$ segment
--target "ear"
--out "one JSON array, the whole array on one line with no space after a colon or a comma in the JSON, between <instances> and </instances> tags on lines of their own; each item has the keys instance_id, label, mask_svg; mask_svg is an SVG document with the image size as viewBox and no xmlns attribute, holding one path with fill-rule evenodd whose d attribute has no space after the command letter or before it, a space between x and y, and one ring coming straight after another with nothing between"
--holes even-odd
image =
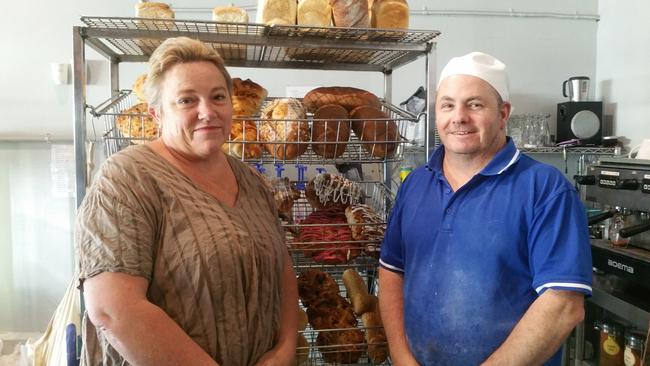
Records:
<instances>
[{"instance_id":1,"label":"ear","mask_svg":"<svg viewBox=\"0 0 650 366\"><path fill-rule=\"evenodd\" d=\"M512 106L510 102L503 102L501 106L500 107L499 111L501 123L501 128L505 128L506 123L509 118L512 111Z\"/></svg>"},{"instance_id":2,"label":"ear","mask_svg":"<svg viewBox=\"0 0 650 366\"><path fill-rule=\"evenodd\" d=\"M155 108L151 106L148 106L148 113L153 117L156 122L160 125L161 121L160 119L161 115L160 116L160 111Z\"/></svg>"}]
</instances>

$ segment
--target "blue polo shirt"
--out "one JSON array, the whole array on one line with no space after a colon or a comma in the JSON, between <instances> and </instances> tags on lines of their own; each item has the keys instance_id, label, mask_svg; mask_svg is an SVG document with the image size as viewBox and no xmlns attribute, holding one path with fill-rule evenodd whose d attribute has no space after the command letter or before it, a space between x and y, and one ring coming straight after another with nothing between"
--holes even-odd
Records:
<instances>
[{"instance_id":1,"label":"blue polo shirt","mask_svg":"<svg viewBox=\"0 0 650 366\"><path fill-rule=\"evenodd\" d=\"M507 144L486 167L454 193L442 172L443 146L437 149L427 164L412 171L400 187L381 249L380 263L383 268L403 274L405 329L411 350L421 365L477 365L486 359L502 344L533 301L548 288L568 290L591 294L592 264L586 217L583 206L575 189L558 170L522 154L508 137ZM560 365L559 352L547 364Z\"/></svg>"}]
</instances>

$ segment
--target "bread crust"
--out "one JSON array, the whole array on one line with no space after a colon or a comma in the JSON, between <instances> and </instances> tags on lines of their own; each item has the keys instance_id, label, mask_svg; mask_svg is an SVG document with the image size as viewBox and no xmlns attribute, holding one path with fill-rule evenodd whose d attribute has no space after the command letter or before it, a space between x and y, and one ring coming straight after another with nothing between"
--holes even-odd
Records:
<instances>
[{"instance_id":1,"label":"bread crust","mask_svg":"<svg viewBox=\"0 0 650 366\"><path fill-rule=\"evenodd\" d=\"M158 126L151 115L148 112L148 105L145 103L140 103L120 112L120 115L116 117L115 123L120 132L125 138L129 138L131 143L138 144L142 144L158 137Z\"/></svg>"},{"instance_id":2,"label":"bread crust","mask_svg":"<svg viewBox=\"0 0 650 366\"><path fill-rule=\"evenodd\" d=\"M337 104L342 106L349 112L360 106L372 106L376 108L381 108L381 104L378 98L374 94L362 89L351 87L331 86L329 87L322 87L316 88L310 91L303 97L303 104L308 112L314 113L317 109L325 105L332 104Z\"/></svg>"},{"instance_id":3,"label":"bread crust","mask_svg":"<svg viewBox=\"0 0 650 366\"><path fill-rule=\"evenodd\" d=\"M349 114L345 108L336 104L328 104L317 109L313 116L312 133L312 148L316 154L329 159L340 157L345 151L350 134L350 129ZM325 142L320 144L316 142Z\"/></svg>"},{"instance_id":4,"label":"bread crust","mask_svg":"<svg viewBox=\"0 0 650 366\"><path fill-rule=\"evenodd\" d=\"M374 305L369 294L367 286L365 282L358 272L353 269L348 269L344 271L342 278L346 290L347 296L350 300L353 310L356 315L360 315L373 309Z\"/></svg>"},{"instance_id":5,"label":"bread crust","mask_svg":"<svg viewBox=\"0 0 650 366\"><path fill-rule=\"evenodd\" d=\"M369 16L369 12L367 0L330 0L330 4L332 8L332 12L333 22L336 27L370 28Z\"/></svg>"},{"instance_id":6,"label":"bread crust","mask_svg":"<svg viewBox=\"0 0 650 366\"><path fill-rule=\"evenodd\" d=\"M375 0L371 8L371 25L374 28L389 29L408 29L409 25L409 7L405 0Z\"/></svg>"},{"instance_id":7,"label":"bread crust","mask_svg":"<svg viewBox=\"0 0 650 366\"><path fill-rule=\"evenodd\" d=\"M352 129L359 139L363 142L362 146L370 155L381 158L389 158L394 156L397 149L399 138L399 133L396 122L387 118L389 117L380 109L368 106L362 106L356 108L349 113L352 119Z\"/></svg>"},{"instance_id":8,"label":"bread crust","mask_svg":"<svg viewBox=\"0 0 650 366\"><path fill-rule=\"evenodd\" d=\"M261 113L262 120L260 124L260 140L265 142L264 147L267 151L277 159L286 160L290 160L295 159L305 152L310 141L310 131L309 126L306 120L306 114L302 105L297 99L291 98L284 98L275 100L264 107Z\"/></svg>"}]
</instances>

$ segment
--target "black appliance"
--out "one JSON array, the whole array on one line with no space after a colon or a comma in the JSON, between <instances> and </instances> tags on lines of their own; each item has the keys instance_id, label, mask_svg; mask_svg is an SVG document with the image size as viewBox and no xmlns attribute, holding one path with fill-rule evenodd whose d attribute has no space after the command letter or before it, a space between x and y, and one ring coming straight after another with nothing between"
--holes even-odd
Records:
<instances>
[{"instance_id":1,"label":"black appliance","mask_svg":"<svg viewBox=\"0 0 650 366\"><path fill-rule=\"evenodd\" d=\"M603 105L602 101L581 101L579 102L566 102L557 104L557 134L556 141L560 142L575 139L580 139L582 145L587 145L598 146L602 144L602 113Z\"/></svg>"}]
</instances>

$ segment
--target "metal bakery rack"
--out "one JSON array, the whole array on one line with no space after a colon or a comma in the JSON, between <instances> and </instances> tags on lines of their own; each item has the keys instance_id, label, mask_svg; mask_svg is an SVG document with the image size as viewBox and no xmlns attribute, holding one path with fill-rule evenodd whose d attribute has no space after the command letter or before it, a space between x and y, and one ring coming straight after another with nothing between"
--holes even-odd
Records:
<instances>
[{"instance_id":1,"label":"metal bakery rack","mask_svg":"<svg viewBox=\"0 0 650 366\"><path fill-rule=\"evenodd\" d=\"M241 160L251 163L298 163L306 165L336 165L346 163L378 166L379 180L358 182L363 192L363 202L379 214L381 222L371 224L384 227L393 201L396 186L391 178L406 151L413 147L413 142L406 139L406 130L417 123L425 123L424 146L416 149L426 155L436 140L434 129L429 130L433 116L432 93L426 93L427 106L422 114L414 115L395 106L392 99L392 71L424 57L424 68L421 82L427 91L435 91L435 42L440 32L431 30L393 30L333 27L329 28L212 22L208 21L109 17L81 17L82 26L73 27L74 142L76 161L76 194L77 206L83 200L88 183L87 144L104 144L105 158L132 144L141 143L156 137L158 126L153 126L145 113L123 112L139 103L132 92L119 86L120 64L124 62L146 62L153 51L166 38L184 36L200 40L219 52L228 67L364 71L377 72L383 75L383 93L380 97L381 108L388 117L375 123L395 124L398 132L394 138L363 139L351 130L349 139L337 137L331 141L317 141L323 145L336 144L346 151L331 158L323 158L314 151L312 136L298 141L278 141L273 144L308 144L304 153L292 159L280 159L263 150L260 156L242 156ZM316 261L309 251L332 248L332 241L300 242L298 233L310 226L300 221L314 211L303 192L293 205L292 221L284 223L289 247L297 273L309 269L318 269L332 276L338 284L341 296L346 296L341 274L348 268L354 268L366 282L371 293L376 293L377 253L367 249L379 247L379 240L359 241L337 241L335 249L345 251L348 247L357 251L358 256L337 263ZM99 105L89 106L86 99L86 47L98 52L110 62L110 97ZM301 365L326 365L327 356L345 352L343 348L356 347L364 351L355 364L372 364L366 353L367 343L325 347L317 345L318 333L339 332L343 329L314 330L310 324L302 333L309 343L309 347L298 347L298 353L309 353ZM396 148L389 154L378 154L367 146L391 145ZM259 128L255 135L258 141L237 141L244 149L260 142ZM256 116L245 120L257 126L268 121ZM303 121L311 128L318 121L308 113ZM350 130L355 120L343 120ZM350 226L346 224L317 224L321 226ZM360 320L355 329L366 330ZM280 124L292 121L274 120ZM228 142L231 149L236 142ZM390 364L389 359L382 364Z\"/></svg>"}]
</instances>

